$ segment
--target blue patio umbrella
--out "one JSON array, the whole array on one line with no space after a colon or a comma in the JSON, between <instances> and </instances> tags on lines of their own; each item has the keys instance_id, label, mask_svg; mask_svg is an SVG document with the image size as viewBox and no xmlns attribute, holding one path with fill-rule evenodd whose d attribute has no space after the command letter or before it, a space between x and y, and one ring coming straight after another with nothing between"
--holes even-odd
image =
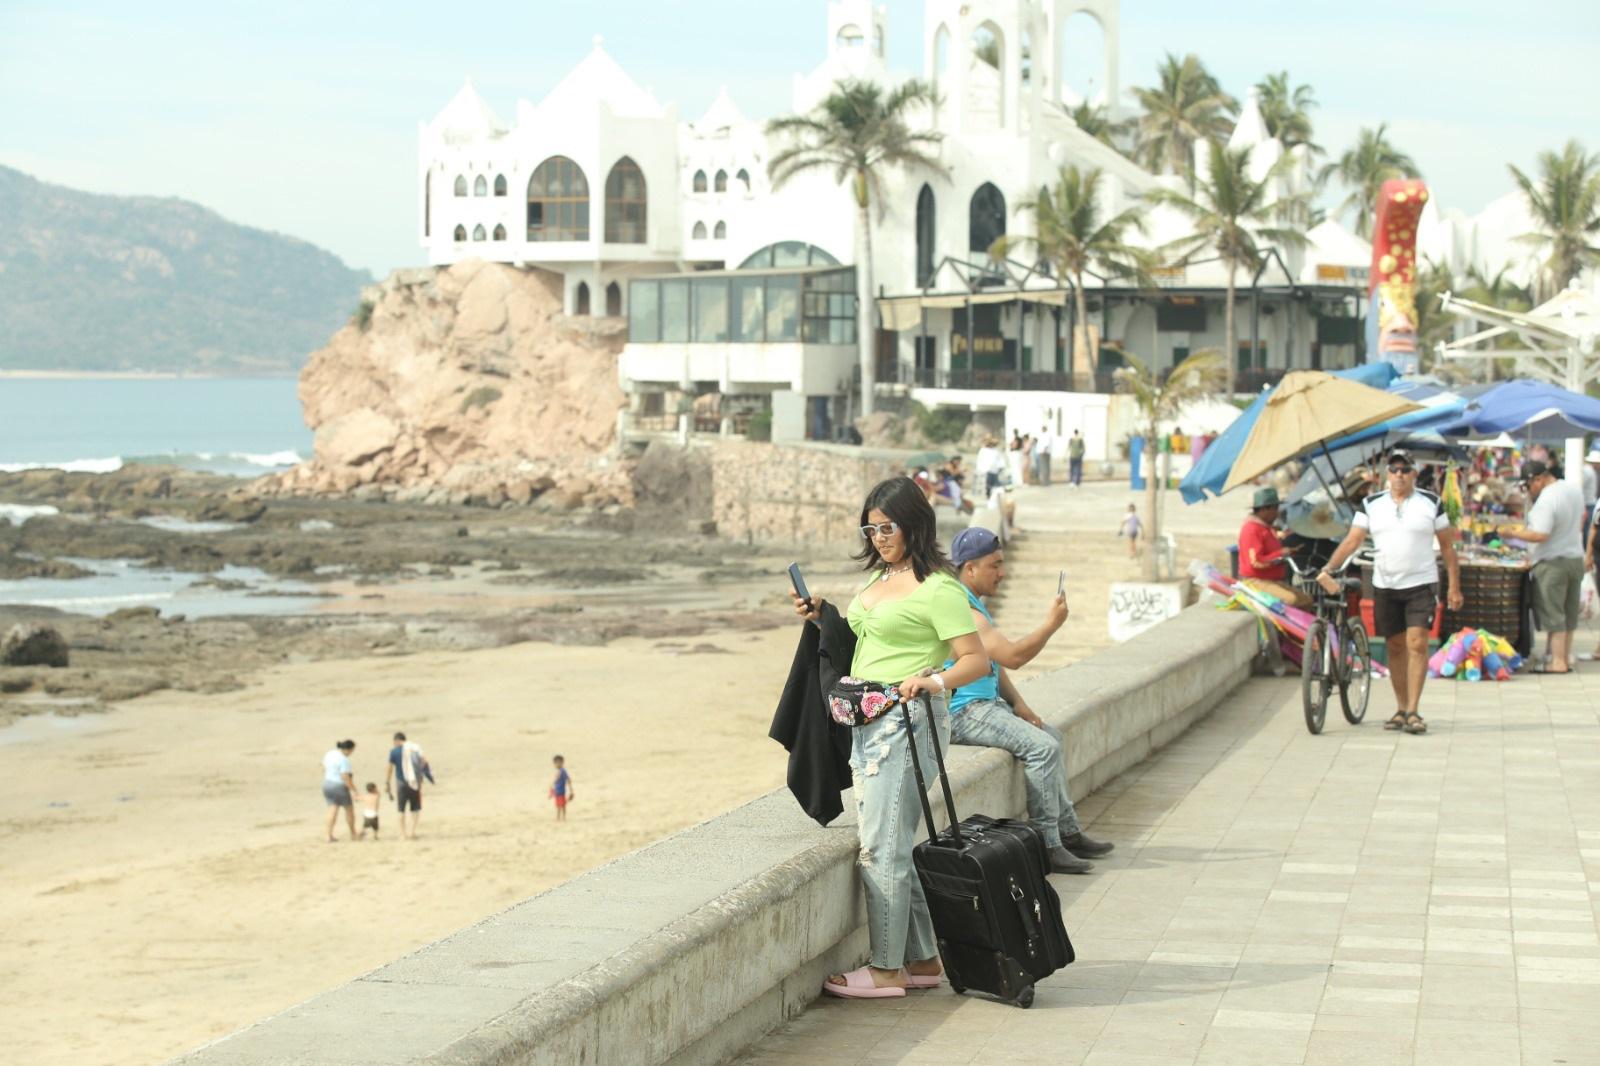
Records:
<instances>
[{"instance_id":1,"label":"blue patio umbrella","mask_svg":"<svg viewBox=\"0 0 1600 1066\"><path fill-rule=\"evenodd\" d=\"M1600 431L1600 400L1550 384L1526 379L1519 379L1491 386L1470 400L1456 418L1429 427L1447 437L1488 437L1510 432L1525 432L1531 437L1550 439L1581 436L1587 432Z\"/></svg>"},{"instance_id":2,"label":"blue patio umbrella","mask_svg":"<svg viewBox=\"0 0 1600 1066\"><path fill-rule=\"evenodd\" d=\"M1465 405L1492 386L1478 385L1454 387L1445 385L1434 379L1400 379L1388 386L1389 391L1424 406L1423 410L1409 412L1328 443L1329 451L1338 452L1356 445L1367 444L1375 448L1392 445L1401 438L1420 434L1444 436L1438 427L1459 419Z\"/></svg>"},{"instance_id":3,"label":"blue patio umbrella","mask_svg":"<svg viewBox=\"0 0 1600 1066\"><path fill-rule=\"evenodd\" d=\"M1188 475L1179 484L1180 493L1186 504L1198 503L1210 496L1219 496L1243 447L1273 390L1265 390L1207 448ZM1336 376L1350 379L1375 388L1387 388L1397 375L1394 367L1389 362L1379 362L1331 372Z\"/></svg>"}]
</instances>

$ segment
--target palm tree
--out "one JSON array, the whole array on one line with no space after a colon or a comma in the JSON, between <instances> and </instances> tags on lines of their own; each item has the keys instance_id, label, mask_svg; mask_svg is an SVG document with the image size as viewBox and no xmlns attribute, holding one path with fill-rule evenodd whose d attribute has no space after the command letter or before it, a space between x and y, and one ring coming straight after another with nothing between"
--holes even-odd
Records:
<instances>
[{"instance_id":1,"label":"palm tree","mask_svg":"<svg viewBox=\"0 0 1600 1066\"><path fill-rule=\"evenodd\" d=\"M1357 211L1356 232L1364 238L1369 236L1377 197L1384 182L1396 178L1420 177L1420 171L1415 162L1387 139L1387 123L1380 123L1376 129L1363 128L1359 131L1356 143L1335 161L1324 167L1319 177L1319 183L1325 183L1330 176L1335 176L1351 191L1335 212L1341 215L1353 206Z\"/></svg>"},{"instance_id":2,"label":"palm tree","mask_svg":"<svg viewBox=\"0 0 1600 1066\"><path fill-rule=\"evenodd\" d=\"M1107 218L1101 208L1102 171L1094 168L1084 172L1072 165L1062 166L1055 184L1040 197L1022 202L1016 210L1033 215L1035 235L1011 237L1008 243L1034 246L1040 261L1048 264L1056 277L1070 279L1073 289L1075 320L1072 343L1075 364L1079 351L1089 357L1087 334L1087 304L1083 281L1084 273L1093 267L1102 275L1132 278L1142 284L1150 283L1148 252L1127 243L1131 232L1143 232L1142 211L1132 208ZM1073 368L1075 374L1093 370L1093 365Z\"/></svg>"},{"instance_id":3,"label":"palm tree","mask_svg":"<svg viewBox=\"0 0 1600 1066\"><path fill-rule=\"evenodd\" d=\"M1072 121L1080 130L1110 147L1120 150L1114 138L1118 133L1122 132L1122 127L1110 119L1104 106L1083 101L1071 109L1068 114Z\"/></svg>"},{"instance_id":4,"label":"palm tree","mask_svg":"<svg viewBox=\"0 0 1600 1066\"><path fill-rule=\"evenodd\" d=\"M1272 200L1273 184L1292 160L1285 154L1259 182L1249 172L1250 148L1229 149L1213 143L1206 175L1191 197L1172 189L1156 188L1146 194L1147 202L1171 207L1189 218L1193 232L1161 248L1163 254L1178 256L1179 262L1187 262L1206 249L1212 251L1227 270L1224 343L1227 395L1234 393L1237 352L1235 316L1237 274L1242 270L1252 275L1263 261L1265 244L1298 249L1307 243L1302 230L1277 224L1303 215L1305 196L1296 194Z\"/></svg>"},{"instance_id":5,"label":"palm tree","mask_svg":"<svg viewBox=\"0 0 1600 1066\"><path fill-rule=\"evenodd\" d=\"M1195 55L1189 53L1180 60L1169 52L1158 68L1158 85L1150 88L1135 88L1133 92L1144 113L1138 120L1138 155L1153 172L1192 176L1194 145L1201 140L1226 139L1231 129L1231 116L1237 112L1238 102L1222 91L1218 83Z\"/></svg>"},{"instance_id":6,"label":"palm tree","mask_svg":"<svg viewBox=\"0 0 1600 1066\"><path fill-rule=\"evenodd\" d=\"M1313 128L1309 112L1317 106L1312 89L1306 84L1291 88L1287 71L1282 71L1276 74L1270 74L1257 84L1260 111L1269 133L1283 144L1286 149L1304 145L1309 155L1322 155L1324 150L1312 141Z\"/></svg>"},{"instance_id":7,"label":"palm tree","mask_svg":"<svg viewBox=\"0 0 1600 1066\"><path fill-rule=\"evenodd\" d=\"M873 308L871 210L875 200L882 210L882 182L885 172L894 167L925 168L944 175L946 168L932 154L943 134L910 127L911 111L937 102L934 87L914 79L890 90L870 81L847 79L836 83L831 92L809 113L770 120L765 128L769 135L789 138L793 142L772 156L767 171L775 189L800 173L816 170L831 172L839 183L849 180L857 211L857 337L862 380L862 415L871 415L874 407L876 358Z\"/></svg>"},{"instance_id":8,"label":"palm tree","mask_svg":"<svg viewBox=\"0 0 1600 1066\"><path fill-rule=\"evenodd\" d=\"M1124 352L1125 366L1114 372L1117 390L1131 396L1138 410L1138 424L1146 442L1145 506L1149 548L1145 555L1144 578L1153 581L1158 577L1155 547L1160 530L1156 441L1161 423L1174 421L1189 403L1214 392L1231 363L1214 349L1203 349L1190 355L1162 380L1140 359L1131 352Z\"/></svg>"},{"instance_id":9,"label":"palm tree","mask_svg":"<svg viewBox=\"0 0 1600 1066\"><path fill-rule=\"evenodd\" d=\"M1538 156L1540 174L1535 182L1513 165L1508 168L1524 196L1539 231L1521 238L1547 252L1542 268L1541 295L1548 297L1564 289L1585 266L1600 265L1600 155L1589 155L1576 140L1569 140L1560 153L1545 151Z\"/></svg>"}]
</instances>

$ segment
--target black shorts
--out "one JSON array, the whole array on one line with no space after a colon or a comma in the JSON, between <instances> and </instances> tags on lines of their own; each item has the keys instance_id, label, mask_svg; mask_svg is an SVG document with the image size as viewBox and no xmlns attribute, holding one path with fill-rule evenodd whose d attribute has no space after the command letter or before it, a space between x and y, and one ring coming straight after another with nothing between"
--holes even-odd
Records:
<instances>
[{"instance_id":1,"label":"black shorts","mask_svg":"<svg viewBox=\"0 0 1600 1066\"><path fill-rule=\"evenodd\" d=\"M1408 629L1417 628L1431 630L1438 602L1438 587L1436 582L1403 589L1375 588L1373 608L1376 635L1383 638L1401 635Z\"/></svg>"},{"instance_id":2,"label":"black shorts","mask_svg":"<svg viewBox=\"0 0 1600 1066\"><path fill-rule=\"evenodd\" d=\"M422 795L420 790L412 788L402 782L398 787L396 796L398 809L402 814L408 810L415 811L420 811L422 807Z\"/></svg>"}]
</instances>

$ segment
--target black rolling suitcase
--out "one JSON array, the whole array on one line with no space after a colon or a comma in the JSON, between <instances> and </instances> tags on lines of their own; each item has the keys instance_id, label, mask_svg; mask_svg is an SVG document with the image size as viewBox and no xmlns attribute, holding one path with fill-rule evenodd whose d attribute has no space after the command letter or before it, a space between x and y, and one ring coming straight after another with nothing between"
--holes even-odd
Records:
<instances>
[{"instance_id":1,"label":"black rolling suitcase","mask_svg":"<svg viewBox=\"0 0 1600 1066\"><path fill-rule=\"evenodd\" d=\"M926 718L939 771L939 781L952 823L943 833L936 833L911 723L911 708L905 708L914 769L930 839L915 846L912 859L925 894L945 971L954 991L979 990L1028 1007L1033 1003L1034 983L1074 961L1074 952L1065 928L1058 895L1047 880L1048 858L1043 836L1028 822L974 815L958 822L937 736L930 715Z\"/></svg>"}]
</instances>

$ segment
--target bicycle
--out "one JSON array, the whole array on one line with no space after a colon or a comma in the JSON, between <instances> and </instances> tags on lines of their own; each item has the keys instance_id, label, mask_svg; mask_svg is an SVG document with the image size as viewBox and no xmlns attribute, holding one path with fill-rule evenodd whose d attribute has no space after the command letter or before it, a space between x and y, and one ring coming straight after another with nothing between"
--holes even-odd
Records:
<instances>
[{"instance_id":1,"label":"bicycle","mask_svg":"<svg viewBox=\"0 0 1600 1066\"><path fill-rule=\"evenodd\" d=\"M1371 684L1371 654L1369 638L1360 619L1349 617L1346 590L1359 587L1359 579L1343 576L1350 559L1339 568L1340 593L1327 593L1315 579L1316 569L1302 567L1291 557L1286 560L1295 577L1295 586L1312 598L1314 618L1307 628L1301 659L1301 684L1303 709L1308 730L1314 735L1322 733L1329 690L1337 684L1343 716L1353 726L1364 719L1369 700Z\"/></svg>"}]
</instances>

